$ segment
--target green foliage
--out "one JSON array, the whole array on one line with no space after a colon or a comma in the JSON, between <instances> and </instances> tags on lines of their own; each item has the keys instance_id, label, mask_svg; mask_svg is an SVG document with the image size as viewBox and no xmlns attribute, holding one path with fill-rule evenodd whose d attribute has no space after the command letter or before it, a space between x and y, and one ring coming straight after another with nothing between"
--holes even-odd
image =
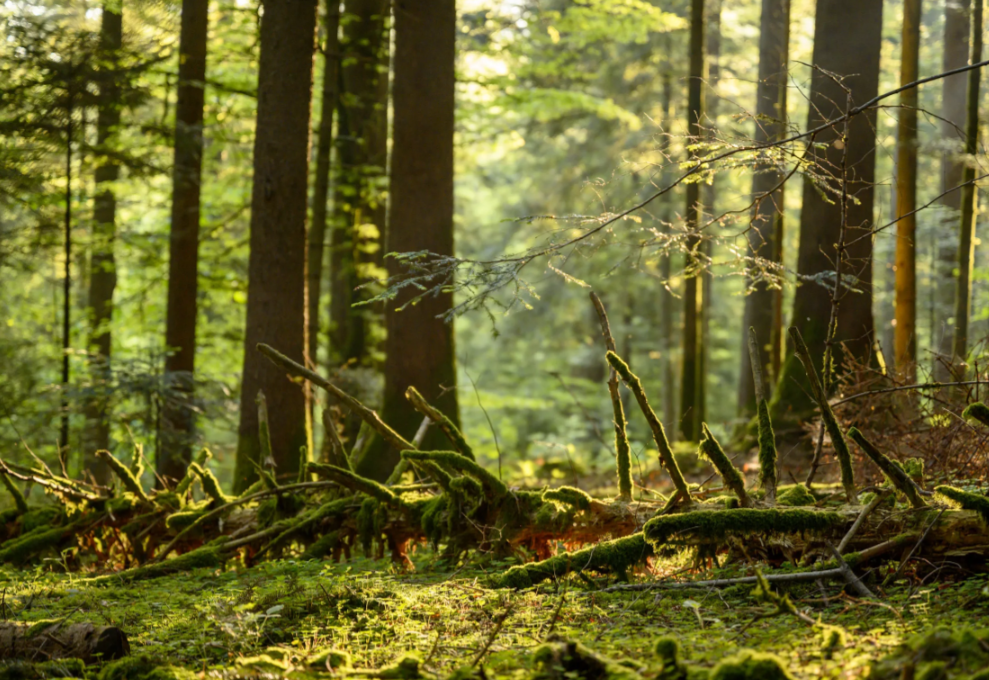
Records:
<instances>
[{"instance_id":1,"label":"green foliage","mask_svg":"<svg viewBox=\"0 0 989 680\"><path fill-rule=\"evenodd\" d=\"M772 654L763 653L751 650L744 650L723 660L714 668L709 676L710 680L793 680L793 676L787 671L779 657Z\"/></svg>"},{"instance_id":2,"label":"green foliage","mask_svg":"<svg viewBox=\"0 0 989 680\"><path fill-rule=\"evenodd\" d=\"M825 531L842 523L843 519L839 513L801 509L752 509L740 508L732 510L700 510L687 513L655 517L644 524L644 535L650 544L657 547L668 543L698 539L719 541L732 536L744 536L754 534L781 534Z\"/></svg>"},{"instance_id":3,"label":"green foliage","mask_svg":"<svg viewBox=\"0 0 989 680\"><path fill-rule=\"evenodd\" d=\"M804 483L781 487L777 497L777 502L779 505L795 507L806 506L813 506L817 500Z\"/></svg>"}]
</instances>

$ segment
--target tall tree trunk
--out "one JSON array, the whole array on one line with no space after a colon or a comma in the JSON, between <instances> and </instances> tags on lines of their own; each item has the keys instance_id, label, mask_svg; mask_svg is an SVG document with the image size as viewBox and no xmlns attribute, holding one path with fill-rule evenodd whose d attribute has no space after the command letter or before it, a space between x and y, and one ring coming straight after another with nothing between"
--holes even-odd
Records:
<instances>
[{"instance_id":1,"label":"tall tree trunk","mask_svg":"<svg viewBox=\"0 0 989 680\"><path fill-rule=\"evenodd\" d=\"M956 361L965 360L968 352L968 331L972 291L972 273L974 265L975 229L975 218L977 193L972 183L962 188L958 257L958 272L955 305L955 327L953 345L953 354ZM974 159L978 148L979 102L981 69L973 69L968 73L965 163L962 182L972 182L975 177ZM974 10L972 14L972 34L970 63L975 63L982 60L983 29L983 0L974 0Z\"/></svg>"},{"instance_id":2,"label":"tall tree trunk","mask_svg":"<svg viewBox=\"0 0 989 680\"><path fill-rule=\"evenodd\" d=\"M700 198L700 185L695 182L687 185L686 196L687 229L691 234L687 240L686 269L684 292L684 319L681 388L680 428L683 436L687 441L698 441L700 434L700 423L697 405L698 401L699 355L703 341L700 307L703 299L702 283L703 277L698 275L698 253L701 247L701 236L699 232L702 209ZM704 0L691 0L688 90L688 135L691 140L698 139L700 134L700 122L703 115L703 87L705 76L704 44L706 37L705 29Z\"/></svg>"},{"instance_id":3,"label":"tall tree trunk","mask_svg":"<svg viewBox=\"0 0 989 680\"><path fill-rule=\"evenodd\" d=\"M386 243L388 252L427 250L440 255L454 255L454 119L456 6L454 0L395 0L395 46L393 96L394 117L390 191L391 199ZM383 418L402 435L411 439L421 419L403 395L409 386L413 386L459 426L453 325L439 317L452 307L452 294L431 295L402 311L397 310L414 295L406 289L387 305L385 316L387 329ZM398 452L378 441L363 461L358 472L379 479L387 478L398 460ZM421 448L450 448L439 428L431 428ZM400 274L399 266L390 264L390 274Z\"/></svg>"},{"instance_id":4,"label":"tall tree trunk","mask_svg":"<svg viewBox=\"0 0 989 680\"><path fill-rule=\"evenodd\" d=\"M193 408L198 286L198 253L203 142L204 90L207 50L208 0L183 0L180 36L180 49L175 128L169 271L165 342L170 354L166 357L164 381L168 394L162 410L163 429L156 464L158 475L163 478L182 479L190 462L194 431L194 412Z\"/></svg>"},{"instance_id":5,"label":"tall tree trunk","mask_svg":"<svg viewBox=\"0 0 989 680\"><path fill-rule=\"evenodd\" d=\"M808 160L817 163L821 170L831 174L831 196L839 200L826 200L809 176L804 181L797 269L801 282L795 293L792 319L818 362L825 355L832 304L833 273L837 264L839 236L844 220L844 255L840 264L843 282L837 314L833 349L835 366L843 365L842 346L858 358L868 358L872 346L874 329L872 310L872 240L867 235L873 226L875 159L875 111L855 116L848 127L848 140L839 140L843 125L823 131L814 141L826 147L809 149ZM847 94L825 71L844 76L854 104L861 104L878 94L883 3L854 0L819 0L816 7L815 40L812 61L817 68L812 74L808 128L845 113ZM814 410L803 367L790 351L781 369L773 399L774 423L793 422ZM846 216L840 198L843 164L847 175L848 200Z\"/></svg>"},{"instance_id":6,"label":"tall tree trunk","mask_svg":"<svg viewBox=\"0 0 989 680\"><path fill-rule=\"evenodd\" d=\"M897 138L898 149L896 178L897 190L896 213L898 217L896 247L896 286L894 339L896 368L910 384L916 381L916 329L917 307L916 276L916 217L912 214L916 207L917 161L917 121L918 89L914 87L901 92ZM903 6L900 83L904 85L918 80L921 9L921 0L905 0Z\"/></svg>"},{"instance_id":7,"label":"tall tree trunk","mask_svg":"<svg viewBox=\"0 0 989 680\"><path fill-rule=\"evenodd\" d=\"M660 265L660 273L664 286L660 294L661 298L660 321L660 339L663 355L663 398L664 418L671 437L675 437L679 429L673 426L676 421L676 367L674 359L675 340L674 335L674 309L676 297L669 287L672 276L672 250L663 255ZM662 78L662 102L664 114L663 125L668 128L673 124L673 86L672 63L667 60ZM665 198L665 220L662 226L664 233L669 233L674 210L670 197ZM667 187L671 181L671 173L664 167L660 186ZM666 53L669 54L669 38L666 34L664 44ZM673 162L669 157L666 161L667 166Z\"/></svg>"},{"instance_id":8,"label":"tall tree trunk","mask_svg":"<svg viewBox=\"0 0 989 680\"><path fill-rule=\"evenodd\" d=\"M955 268L958 262L957 226L962 203L961 190L944 195L939 202L950 211L935 243L937 255L936 270L936 283L937 295L931 345L935 356L934 374L937 380L946 381L950 379L950 374L940 357L950 359L953 345L953 324L949 323L953 311L956 285ZM958 74L942 80L941 134L945 141L952 144L952 148L943 152L941 164L941 194L963 182L964 163L961 158L965 143L966 94L967 74ZM964 67L968 63L970 42L970 22L971 0L948 0L945 4L945 11L942 62L942 72Z\"/></svg>"},{"instance_id":9,"label":"tall tree trunk","mask_svg":"<svg viewBox=\"0 0 989 680\"><path fill-rule=\"evenodd\" d=\"M114 250L116 206L115 194L111 184L119 178L119 166L112 160L113 140L120 121L119 92L114 71L115 57L122 44L122 14L119 5L113 10L105 3L101 13L99 102L97 116L97 136L98 158L95 173L95 191L88 299L90 370L95 392L86 405L86 430L83 447L84 465L100 483L109 481L109 471L102 459L94 455L95 451L110 448L110 431L108 402L112 343L110 327L113 309L113 295L116 283Z\"/></svg>"},{"instance_id":10,"label":"tall tree trunk","mask_svg":"<svg viewBox=\"0 0 989 680\"><path fill-rule=\"evenodd\" d=\"M255 349L258 342L266 342L297 362L304 359L307 183L317 0L264 0L261 24L257 119L254 158L247 312L239 426L234 485L236 491L244 490L256 477L255 465L268 462L259 460L258 409L255 404L260 389L266 395L269 412L277 415L268 423L274 462L277 475L297 474L300 448L307 443L305 404L302 389Z\"/></svg>"},{"instance_id":11,"label":"tall tree trunk","mask_svg":"<svg viewBox=\"0 0 989 680\"><path fill-rule=\"evenodd\" d=\"M756 124L755 139L757 143L767 143L781 138L786 133L790 0L762 0L759 53L759 71L756 98ZM780 368L774 350L781 336L782 322L778 288L772 288L762 281L755 281L745 301L738 403L740 414L746 417L754 416L756 409L756 395L747 345L748 327L756 330L764 376L775 376ZM784 217L784 188L775 189L785 173L771 163L763 163L756 168L752 180L752 195L759 200L753 208L752 225L748 233L747 256L754 260L750 266L760 269L764 266L758 261L767 260L774 265L782 262L782 229Z\"/></svg>"},{"instance_id":12,"label":"tall tree trunk","mask_svg":"<svg viewBox=\"0 0 989 680\"><path fill-rule=\"evenodd\" d=\"M334 366L347 361L364 362L368 352L367 324L368 309L354 306L363 296L356 288L370 279L376 252L383 242L385 197L382 185L386 174L387 150L387 87L389 46L387 24L390 4L388 0L345 0L341 42L342 86L339 110L336 173L334 184L334 214L331 236L330 364Z\"/></svg>"},{"instance_id":13,"label":"tall tree trunk","mask_svg":"<svg viewBox=\"0 0 989 680\"><path fill-rule=\"evenodd\" d=\"M72 256L72 173L74 121L74 94L72 80L68 79L66 83L66 116L65 179L66 183L64 199L64 267L63 272L61 386L60 413L60 430L58 446L58 454L63 467L68 459L70 430L68 392L70 377L70 369L69 352L71 344L71 292L72 280L71 276Z\"/></svg>"},{"instance_id":14,"label":"tall tree trunk","mask_svg":"<svg viewBox=\"0 0 989 680\"><path fill-rule=\"evenodd\" d=\"M339 38L340 0L326 0L324 9L323 24L325 39L323 50L324 65L321 97L322 107L318 136L315 177L313 193L313 210L308 242L308 359L313 364L317 363L319 340L319 313L327 221L334 115L338 104L340 51Z\"/></svg>"}]
</instances>

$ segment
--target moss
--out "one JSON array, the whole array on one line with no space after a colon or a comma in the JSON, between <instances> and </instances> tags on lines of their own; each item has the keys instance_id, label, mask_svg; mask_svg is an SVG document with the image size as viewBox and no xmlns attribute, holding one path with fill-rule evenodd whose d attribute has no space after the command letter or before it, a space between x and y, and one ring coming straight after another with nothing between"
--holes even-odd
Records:
<instances>
[{"instance_id":1,"label":"moss","mask_svg":"<svg viewBox=\"0 0 989 680\"><path fill-rule=\"evenodd\" d=\"M745 481L743 477L728 457L709 429L706 423L702 423L702 439L699 445L699 450L712 464L722 478L725 486L734 492L743 506L748 505L748 497L745 490Z\"/></svg>"},{"instance_id":2,"label":"moss","mask_svg":"<svg viewBox=\"0 0 989 680\"><path fill-rule=\"evenodd\" d=\"M562 680L636 680L643 677L627 664L598 654L578 642L566 640L545 644L536 649L533 656L536 667L535 678L541 680L557 679Z\"/></svg>"},{"instance_id":3,"label":"moss","mask_svg":"<svg viewBox=\"0 0 989 680\"><path fill-rule=\"evenodd\" d=\"M626 423L623 405L617 391L617 379L613 387L612 398L614 417L613 423L615 435L616 471L620 500L627 502L631 502L633 489L631 463L631 449L626 431Z\"/></svg>"},{"instance_id":4,"label":"moss","mask_svg":"<svg viewBox=\"0 0 989 680\"><path fill-rule=\"evenodd\" d=\"M564 553L542 561L513 567L495 580L494 587L519 589L529 587L548 579L559 578L571 572L594 571L602 571L615 574L624 579L629 569L654 554L641 532L630 536L598 543L593 546L573 552Z\"/></svg>"},{"instance_id":5,"label":"moss","mask_svg":"<svg viewBox=\"0 0 989 680\"><path fill-rule=\"evenodd\" d=\"M655 442L657 446L661 462L671 478L677 491L685 501L690 499L689 489L674 456L662 424L649 404L644 390L638 377L630 371L629 367L616 353L609 351L606 356L609 363L635 395L638 404L650 427Z\"/></svg>"},{"instance_id":6,"label":"moss","mask_svg":"<svg viewBox=\"0 0 989 680\"><path fill-rule=\"evenodd\" d=\"M383 502L393 507L407 511L411 510L412 506L397 495L390 489L377 481L361 476L347 469L325 464L311 463L309 467L311 471L322 476L331 478L347 487Z\"/></svg>"},{"instance_id":7,"label":"moss","mask_svg":"<svg viewBox=\"0 0 989 680\"><path fill-rule=\"evenodd\" d=\"M301 555L301 559L305 560L316 559L321 559L332 553L340 541L339 532L334 531L323 535L308 547Z\"/></svg>"},{"instance_id":8,"label":"moss","mask_svg":"<svg viewBox=\"0 0 989 680\"><path fill-rule=\"evenodd\" d=\"M934 662L922 665L915 675L916 680L948 680L949 677L948 672L949 665L944 661L936 661Z\"/></svg>"},{"instance_id":9,"label":"moss","mask_svg":"<svg viewBox=\"0 0 989 680\"><path fill-rule=\"evenodd\" d=\"M956 506L963 509L977 512L984 521L989 523L989 498L981 495L969 492L963 491L954 487L943 485L935 488L936 493Z\"/></svg>"},{"instance_id":10,"label":"moss","mask_svg":"<svg viewBox=\"0 0 989 680\"><path fill-rule=\"evenodd\" d=\"M565 486L545 491L542 495L543 500L554 501L562 504L571 506L579 510L586 510L590 509L592 501L591 496L582 490L568 486Z\"/></svg>"},{"instance_id":11,"label":"moss","mask_svg":"<svg viewBox=\"0 0 989 680\"><path fill-rule=\"evenodd\" d=\"M391 665L383 667L374 672L372 676L385 680L415 680L424 677L420 670L420 659L412 655L407 655L399 658Z\"/></svg>"},{"instance_id":12,"label":"moss","mask_svg":"<svg viewBox=\"0 0 989 680\"><path fill-rule=\"evenodd\" d=\"M139 481L145 470L143 444L138 443L135 444L131 460L129 467L134 477Z\"/></svg>"},{"instance_id":13,"label":"moss","mask_svg":"<svg viewBox=\"0 0 989 680\"><path fill-rule=\"evenodd\" d=\"M86 678L85 665L81 659L59 659L35 663L24 661L5 661L0 667L0 680L46 680L50 678Z\"/></svg>"},{"instance_id":14,"label":"moss","mask_svg":"<svg viewBox=\"0 0 989 680\"><path fill-rule=\"evenodd\" d=\"M710 680L793 680L780 659L775 655L757 652L752 650L743 650L737 654L723 660L714 667L709 676Z\"/></svg>"},{"instance_id":15,"label":"moss","mask_svg":"<svg viewBox=\"0 0 989 680\"><path fill-rule=\"evenodd\" d=\"M111 582L121 580L128 582L153 579L176 573L190 571L197 569L218 569L224 564L224 556L219 546L209 544L183 554L154 564L149 564L94 579L98 583Z\"/></svg>"},{"instance_id":16,"label":"moss","mask_svg":"<svg viewBox=\"0 0 989 680\"><path fill-rule=\"evenodd\" d=\"M775 444L775 437L767 401L763 399L759 401L757 414L760 474L760 484L763 489L775 489L777 485L777 452Z\"/></svg>"},{"instance_id":17,"label":"moss","mask_svg":"<svg viewBox=\"0 0 989 680\"><path fill-rule=\"evenodd\" d=\"M64 517L63 511L60 507L49 505L32 509L25 513L21 517L21 529L24 533L33 531L40 528L50 528L52 524L57 522Z\"/></svg>"},{"instance_id":18,"label":"moss","mask_svg":"<svg viewBox=\"0 0 989 680\"><path fill-rule=\"evenodd\" d=\"M129 467L120 461L107 450L96 451L96 455L106 462L108 466L114 474L121 482L125 489L136 497L142 502L146 503L150 501L146 493L137 478Z\"/></svg>"},{"instance_id":19,"label":"moss","mask_svg":"<svg viewBox=\"0 0 989 680\"><path fill-rule=\"evenodd\" d=\"M472 449L457 426L443 413L428 403L414 387L410 386L406 391L405 396L420 412L428 416L433 423L440 429L453 445L457 451L472 461L476 461L476 457Z\"/></svg>"},{"instance_id":20,"label":"moss","mask_svg":"<svg viewBox=\"0 0 989 680\"><path fill-rule=\"evenodd\" d=\"M796 484L791 486L782 487L777 497L777 504L792 507L813 506L817 500L805 484Z\"/></svg>"},{"instance_id":21,"label":"moss","mask_svg":"<svg viewBox=\"0 0 989 680\"><path fill-rule=\"evenodd\" d=\"M211 507L215 509L229 503L231 499L222 490L220 483L209 469L194 463L189 466L200 480L204 493L212 499Z\"/></svg>"},{"instance_id":22,"label":"moss","mask_svg":"<svg viewBox=\"0 0 989 680\"><path fill-rule=\"evenodd\" d=\"M977 420L985 425L989 426L989 408L983 402L974 402L966 407L962 413L962 417L966 419L973 419Z\"/></svg>"},{"instance_id":23,"label":"moss","mask_svg":"<svg viewBox=\"0 0 989 680\"><path fill-rule=\"evenodd\" d=\"M500 480L477 463L456 452L450 451L428 451L406 450L401 452L402 458L413 463L424 462L433 462L445 469L460 472L473 478L483 486L490 500L495 501L508 494L508 487Z\"/></svg>"},{"instance_id":24,"label":"moss","mask_svg":"<svg viewBox=\"0 0 989 680\"><path fill-rule=\"evenodd\" d=\"M683 680L687 678L688 669L682 658L682 651L679 641L671 636L663 636L655 644L655 653L662 663L662 667L656 677L662 680Z\"/></svg>"},{"instance_id":25,"label":"moss","mask_svg":"<svg viewBox=\"0 0 989 680\"><path fill-rule=\"evenodd\" d=\"M655 517L644 524L644 535L652 546L663 545L675 537L721 540L730 536L743 536L755 533L798 533L806 531L819 532L841 524L844 518L838 513L799 509L740 509L720 511L705 510Z\"/></svg>"},{"instance_id":26,"label":"moss","mask_svg":"<svg viewBox=\"0 0 989 680\"><path fill-rule=\"evenodd\" d=\"M819 623L815 626L821 638L821 652L823 657L828 660L832 659L835 653L846 646L848 642L848 636L846 631L841 627L823 623Z\"/></svg>"},{"instance_id":27,"label":"moss","mask_svg":"<svg viewBox=\"0 0 989 680\"><path fill-rule=\"evenodd\" d=\"M177 533L191 526L200 518L210 511L206 508L194 510L184 511L171 514L166 517L165 523L166 527L170 532Z\"/></svg>"},{"instance_id":28,"label":"moss","mask_svg":"<svg viewBox=\"0 0 989 680\"><path fill-rule=\"evenodd\" d=\"M297 482L302 483L311 481L311 475L308 469L308 465L312 462L312 458L308 446L302 446L299 453L300 455L299 461Z\"/></svg>"},{"instance_id":29,"label":"moss","mask_svg":"<svg viewBox=\"0 0 989 680\"><path fill-rule=\"evenodd\" d=\"M902 467L908 476L922 488L924 485L924 479L925 461L921 458L911 457L902 462Z\"/></svg>"},{"instance_id":30,"label":"moss","mask_svg":"<svg viewBox=\"0 0 989 680\"><path fill-rule=\"evenodd\" d=\"M16 539L4 542L3 547L0 551L0 562L8 562L18 564L24 563L49 549L55 549L68 537L72 537L75 527L79 525L79 521L49 529L40 528Z\"/></svg>"},{"instance_id":31,"label":"moss","mask_svg":"<svg viewBox=\"0 0 989 680\"><path fill-rule=\"evenodd\" d=\"M857 428L851 427L848 433L849 437L854 441L881 470L892 485L907 497L912 507L917 508L926 507L926 503L920 496L917 486L902 467L877 449L872 443L867 440Z\"/></svg>"},{"instance_id":32,"label":"moss","mask_svg":"<svg viewBox=\"0 0 989 680\"><path fill-rule=\"evenodd\" d=\"M352 657L348 652L334 648L330 648L316 652L307 659L307 665L312 668L330 670L338 670L347 669L352 666Z\"/></svg>"},{"instance_id":33,"label":"moss","mask_svg":"<svg viewBox=\"0 0 989 680\"><path fill-rule=\"evenodd\" d=\"M175 491L179 496L183 496L187 493L193 482L196 476L192 469L190 464L185 476L175 487ZM209 449L203 447L197 455L193 462L204 468L206 464L213 456Z\"/></svg>"},{"instance_id":34,"label":"moss","mask_svg":"<svg viewBox=\"0 0 989 680\"><path fill-rule=\"evenodd\" d=\"M375 533L375 516L377 512L379 504L378 500L374 498L365 498L356 517L356 521L359 540L366 553L370 552L373 546L374 539L377 537Z\"/></svg>"},{"instance_id":35,"label":"moss","mask_svg":"<svg viewBox=\"0 0 989 680\"><path fill-rule=\"evenodd\" d=\"M27 513L29 509L25 498L23 494L6 472L0 472L0 480L11 495L18 513L22 514Z\"/></svg>"},{"instance_id":36,"label":"moss","mask_svg":"<svg viewBox=\"0 0 989 680\"><path fill-rule=\"evenodd\" d=\"M197 677L195 673L179 667L159 664L148 657L143 655L125 657L105 665L96 677L100 680L193 680Z\"/></svg>"}]
</instances>

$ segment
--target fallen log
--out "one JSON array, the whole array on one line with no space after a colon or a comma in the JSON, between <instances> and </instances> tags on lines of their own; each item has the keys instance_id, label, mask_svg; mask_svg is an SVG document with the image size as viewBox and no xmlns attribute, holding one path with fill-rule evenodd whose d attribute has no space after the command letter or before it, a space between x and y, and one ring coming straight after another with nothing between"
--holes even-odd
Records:
<instances>
[{"instance_id":1,"label":"fallen log","mask_svg":"<svg viewBox=\"0 0 989 680\"><path fill-rule=\"evenodd\" d=\"M31 624L8 622L0 623L0 659L11 660L39 661L77 658L87 664L118 659L129 654L130 648L126 634L116 626L98 626L91 623L65 624L61 621L42 621Z\"/></svg>"}]
</instances>

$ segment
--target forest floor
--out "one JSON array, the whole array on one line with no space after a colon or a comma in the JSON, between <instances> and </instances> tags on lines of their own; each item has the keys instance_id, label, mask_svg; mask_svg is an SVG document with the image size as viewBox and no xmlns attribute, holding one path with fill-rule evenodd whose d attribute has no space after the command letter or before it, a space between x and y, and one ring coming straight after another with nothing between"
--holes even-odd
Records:
<instances>
[{"instance_id":1,"label":"forest floor","mask_svg":"<svg viewBox=\"0 0 989 680\"><path fill-rule=\"evenodd\" d=\"M132 653L197 672L230 667L261 676L307 673L314 653L331 647L351 653L354 669L380 669L405 653L418 655L423 673L442 677L478 661L490 677L529 677L534 669L534 650L553 635L576 641L612 659L628 659L649 678L657 639L671 635L680 642L686 662L706 669L745 647L779 655L794 678L902 677L900 669L872 667L882 657L930 661L947 654L948 671L937 678L969 678L989 657L985 631L979 634L984 655L967 656L942 640L918 654L916 640L942 626L953 630L989 628L989 581L986 576L926 585L918 581L884 590L882 603L850 599L836 582L786 588L792 600L813 618L847 630L848 638L829 655L822 647L822 631L789 615L751 621L767 608L753 596L752 586L710 589L603 592L608 583L573 579L522 592L485 589L485 576L505 566L491 563L488 574L479 569L444 570L431 551L422 549L411 554L417 570L412 573L397 572L390 562L358 558L346 563L282 560L222 571L201 570L134 584L96 582L79 573L61 574L51 564L26 571L0 570L3 620L26 622L53 620L120 626L129 636ZM652 565L667 574L680 570L685 564L672 560ZM707 578L751 573L749 568L714 570ZM913 652L901 646L913 641Z\"/></svg>"}]
</instances>

